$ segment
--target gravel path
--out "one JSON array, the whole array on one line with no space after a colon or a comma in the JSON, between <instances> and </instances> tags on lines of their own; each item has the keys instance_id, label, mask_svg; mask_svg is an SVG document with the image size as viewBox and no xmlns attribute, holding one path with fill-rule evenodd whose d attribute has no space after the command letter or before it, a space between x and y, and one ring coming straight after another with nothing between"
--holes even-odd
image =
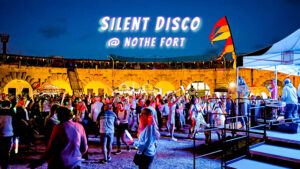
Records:
<instances>
[{"instance_id":1,"label":"gravel path","mask_svg":"<svg viewBox=\"0 0 300 169\"><path fill-rule=\"evenodd\" d=\"M157 155L152 164L151 169L188 169L193 168L193 140L184 138L188 135L185 134L175 133L175 137L177 137L179 141L170 141L169 137L165 137L166 132L162 132L162 136L158 143ZM100 159L104 159L99 145L99 138L89 138L89 159L84 161L82 167L84 169L93 169L97 168L114 169L135 169L139 168L133 163L133 158L137 150L133 149L129 153L126 149L122 149L122 153L118 155L112 155L112 161L106 164L102 164L98 163ZM13 165L10 165L10 168L14 169L16 168L20 169L25 168L29 162L39 158L39 157L45 148L41 143L36 146L32 147L28 150L22 155L15 155ZM220 164L217 160L213 160L209 159L199 158L196 162L196 168L207 169L220 168ZM204 144L204 135L199 135L200 140L196 144ZM42 165L39 169L47 169L47 164ZM115 140L113 152L116 151L116 142Z\"/></svg>"}]
</instances>

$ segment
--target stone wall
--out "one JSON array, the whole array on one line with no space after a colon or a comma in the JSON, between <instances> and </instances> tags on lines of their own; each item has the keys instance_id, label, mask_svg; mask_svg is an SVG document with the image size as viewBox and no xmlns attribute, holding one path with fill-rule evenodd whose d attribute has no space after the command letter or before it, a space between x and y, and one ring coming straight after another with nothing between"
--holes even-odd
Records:
<instances>
[{"instance_id":1,"label":"stone wall","mask_svg":"<svg viewBox=\"0 0 300 169\"><path fill-rule=\"evenodd\" d=\"M166 81L172 83L176 90L182 85L186 88L191 83L195 81L204 81L210 88L212 94L216 88L228 88L230 82L234 82L236 78L236 73L234 69L186 69L164 70L160 69L154 70L132 70L114 69L116 70L108 69L76 69L83 89L88 83L93 81L100 82L106 86L109 91L127 81L133 81L137 83L141 86L146 83L151 85L154 87L159 81ZM9 65L2 64L0 67L0 88L2 93L7 83L15 79L26 81L32 86L36 82L40 82L41 85L49 84L55 81L63 81L69 84L69 80L66 68L44 67L36 67ZM250 88L252 93L256 95L262 92L268 92L264 85L265 81L275 78L274 72L261 70L240 69L239 74L243 77ZM290 76L296 88L300 82L300 77L294 76ZM279 73L278 76L278 80L283 82L288 75Z\"/></svg>"}]
</instances>

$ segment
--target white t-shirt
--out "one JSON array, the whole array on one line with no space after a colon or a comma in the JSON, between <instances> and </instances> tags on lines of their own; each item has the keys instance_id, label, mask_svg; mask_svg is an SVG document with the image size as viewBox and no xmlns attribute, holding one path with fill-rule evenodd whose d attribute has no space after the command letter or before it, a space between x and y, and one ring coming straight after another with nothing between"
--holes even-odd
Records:
<instances>
[{"instance_id":1,"label":"white t-shirt","mask_svg":"<svg viewBox=\"0 0 300 169\"><path fill-rule=\"evenodd\" d=\"M91 105L91 109L90 118L94 121L92 122L96 122L97 120L97 118L101 111L101 109L103 105L103 103L101 102L95 102L95 103Z\"/></svg>"},{"instance_id":2,"label":"white t-shirt","mask_svg":"<svg viewBox=\"0 0 300 169\"><path fill-rule=\"evenodd\" d=\"M128 110L124 109L122 111L118 111L117 114L118 119L119 117L120 123L128 123L129 114L127 111L127 115L125 112Z\"/></svg>"},{"instance_id":3,"label":"white t-shirt","mask_svg":"<svg viewBox=\"0 0 300 169\"><path fill-rule=\"evenodd\" d=\"M51 108L50 102L47 100L45 100L43 104L43 112L50 112Z\"/></svg>"}]
</instances>

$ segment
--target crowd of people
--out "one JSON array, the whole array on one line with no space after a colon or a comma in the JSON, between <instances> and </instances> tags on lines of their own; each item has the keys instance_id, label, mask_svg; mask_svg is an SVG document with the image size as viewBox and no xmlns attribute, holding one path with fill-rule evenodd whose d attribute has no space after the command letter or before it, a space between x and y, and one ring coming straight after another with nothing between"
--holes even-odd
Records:
<instances>
[{"instance_id":1,"label":"crowd of people","mask_svg":"<svg viewBox=\"0 0 300 169\"><path fill-rule=\"evenodd\" d=\"M188 128L189 132L186 138L193 138L198 131L211 127L224 127L227 116L232 117L239 115L245 116L249 113L254 115L254 119L241 119L241 127L243 128L248 124L255 125L257 117L262 116L259 108L249 112L249 108L265 104L265 102L261 97L249 96L249 90L246 84L241 83L238 92L242 100L239 101L239 110L236 114L236 104L230 96L223 96L217 97L216 95L201 97L186 94L180 95L175 92L170 93L166 95L158 95L142 93L137 93L122 95L116 93L112 96L106 96L84 95L77 97L65 94L55 95L36 95L31 97L19 95L18 97L2 95L0 115L0 147L1 157L0 157L2 168L7 168L7 164L10 150L14 138L18 138L22 144L33 146L34 136L39 134L45 136L45 144L47 148L41 159L36 162L29 165L30 168L35 168L48 160L48 168L80 168L82 157L88 159L88 139L89 135L100 136L103 158L98 162L102 163L107 163L111 161L112 147L116 131L117 149L114 153L118 154L122 153L121 142L125 145L127 151L131 151L131 147L136 147L138 150L133 161L141 168L149 168L153 160L156 153L156 145L162 131L166 130L171 141L177 141L173 131ZM295 98L300 97L300 93L296 94L296 89L292 85L290 80L286 80L281 99L287 103L287 107L283 110L286 118L298 118L297 107L289 105L295 103ZM138 141L134 143L131 134L137 133ZM209 134L205 131L206 142L209 143Z\"/></svg>"}]
</instances>

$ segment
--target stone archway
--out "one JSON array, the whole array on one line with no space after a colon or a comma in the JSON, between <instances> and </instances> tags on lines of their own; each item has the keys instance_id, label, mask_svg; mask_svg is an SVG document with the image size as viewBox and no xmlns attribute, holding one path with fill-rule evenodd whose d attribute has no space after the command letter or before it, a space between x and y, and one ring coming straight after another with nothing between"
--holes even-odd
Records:
<instances>
[{"instance_id":1,"label":"stone archway","mask_svg":"<svg viewBox=\"0 0 300 169\"><path fill-rule=\"evenodd\" d=\"M175 87L171 82L167 81L159 81L155 86L155 88L161 90L161 93L164 94L162 95L167 94L167 92L175 91Z\"/></svg>"},{"instance_id":2,"label":"stone archway","mask_svg":"<svg viewBox=\"0 0 300 169\"><path fill-rule=\"evenodd\" d=\"M15 79L10 81L3 87L3 92L7 94L10 94L10 91L15 91L15 95L20 95L26 91L27 93L28 91L29 96L32 96L33 92L33 88L32 87L27 81L19 79Z\"/></svg>"},{"instance_id":3,"label":"stone archway","mask_svg":"<svg viewBox=\"0 0 300 169\"><path fill-rule=\"evenodd\" d=\"M103 94L107 93L106 94L109 92L109 88L103 83L100 81L91 81L87 83L84 88L84 93L87 94L88 94L88 89L92 89L93 93L98 94L99 90L99 88L101 92L103 89Z\"/></svg>"},{"instance_id":4,"label":"stone archway","mask_svg":"<svg viewBox=\"0 0 300 169\"><path fill-rule=\"evenodd\" d=\"M35 83L39 81L38 80L29 75L28 76L26 72L8 72L7 74L3 76L0 82L0 91L4 93L7 93L7 83L8 85L11 81L15 80L19 80L19 83L23 83L30 89L29 91L31 97L32 93L32 90ZM17 91L17 87L16 89L16 93L20 93ZM14 88L16 87L11 86ZM26 85L28 84L29 86ZM17 81L13 81L15 82Z\"/></svg>"},{"instance_id":5,"label":"stone archway","mask_svg":"<svg viewBox=\"0 0 300 169\"><path fill-rule=\"evenodd\" d=\"M71 88L70 83L67 82L62 80L54 80L50 82L51 84L57 87L65 90L65 93L70 94L74 93L73 92Z\"/></svg>"}]
</instances>

